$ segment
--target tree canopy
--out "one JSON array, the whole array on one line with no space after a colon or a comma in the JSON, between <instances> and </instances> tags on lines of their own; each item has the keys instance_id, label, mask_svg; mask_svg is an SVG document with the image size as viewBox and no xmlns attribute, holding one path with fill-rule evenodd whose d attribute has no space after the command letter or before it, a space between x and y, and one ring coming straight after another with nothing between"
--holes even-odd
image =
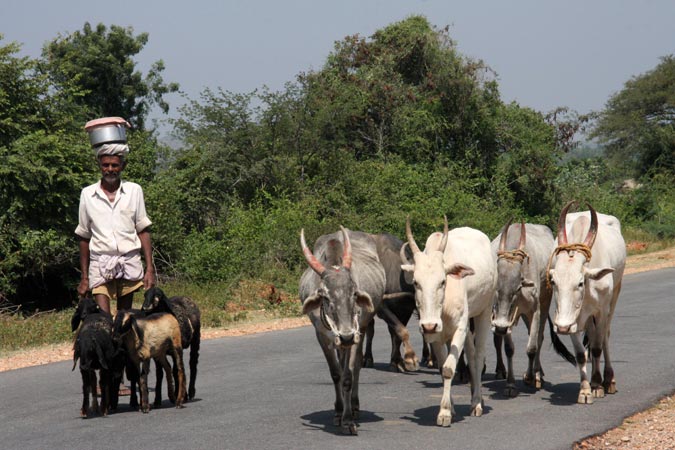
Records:
<instances>
[{"instance_id":1,"label":"tree canopy","mask_svg":"<svg viewBox=\"0 0 675 450\"><path fill-rule=\"evenodd\" d=\"M675 57L671 55L662 58L660 63L653 69L630 79L625 84L624 88L609 99L593 133L605 146L607 154L617 162L625 163L639 175L645 174L653 170L660 171L664 170L672 174L675 170Z\"/></svg>"}]
</instances>

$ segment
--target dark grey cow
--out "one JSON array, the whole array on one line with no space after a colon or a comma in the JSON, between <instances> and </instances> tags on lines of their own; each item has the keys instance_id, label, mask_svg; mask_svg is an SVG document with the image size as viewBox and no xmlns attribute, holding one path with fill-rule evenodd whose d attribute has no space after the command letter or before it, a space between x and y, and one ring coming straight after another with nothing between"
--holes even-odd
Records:
<instances>
[{"instance_id":1,"label":"dark grey cow","mask_svg":"<svg viewBox=\"0 0 675 450\"><path fill-rule=\"evenodd\" d=\"M382 303L376 314L387 323L392 345L390 363L390 368L401 372L418 370L418 362L414 351L409 341L409 333L406 326L415 309L414 290L411 279L406 279L406 274L401 270L400 253L404 243L393 235L386 233L370 235L376 244L379 259L385 271L385 290ZM366 337L366 349L364 359L364 367L372 367L373 363L372 346L374 331L374 319L368 326ZM401 356L401 344L405 353Z\"/></svg>"},{"instance_id":2,"label":"dark grey cow","mask_svg":"<svg viewBox=\"0 0 675 450\"><path fill-rule=\"evenodd\" d=\"M343 433L358 434L354 420L358 418L360 407L358 393L359 374L362 363L362 335L381 303L385 287L385 271L378 257L376 243L370 235L361 232L349 231L341 227L341 232L322 236L315 243L313 252L307 247L303 230L301 234L301 245L309 267L303 274L300 281L299 293L303 306L303 312L307 314L315 328L316 335L328 364L336 394L334 424L341 425Z\"/></svg>"},{"instance_id":3,"label":"dark grey cow","mask_svg":"<svg viewBox=\"0 0 675 450\"><path fill-rule=\"evenodd\" d=\"M538 389L542 387L544 373L541 366L540 357L546 322L548 318L552 294L552 290L546 283L548 259L554 248L554 240L551 230L543 225L521 223L512 225L510 220L491 244L493 253L497 259L498 285L493 309L492 322L497 353L497 363L496 374L498 378L507 378L505 395L511 397L518 396L513 369L513 360L514 348L511 331L522 315L528 329L529 335L526 351L528 358L528 366L523 378L524 383ZM575 364L575 357L567 349L555 333L551 331L551 337L556 351L565 357L570 363ZM508 367L507 373L502 358L501 347L502 339L504 342Z\"/></svg>"}]
</instances>

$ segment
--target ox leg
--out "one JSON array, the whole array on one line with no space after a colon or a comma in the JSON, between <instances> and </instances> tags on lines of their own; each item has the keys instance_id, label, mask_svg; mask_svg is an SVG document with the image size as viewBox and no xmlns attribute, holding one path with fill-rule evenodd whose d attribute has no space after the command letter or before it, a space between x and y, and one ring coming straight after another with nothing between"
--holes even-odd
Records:
<instances>
[{"instance_id":1,"label":"ox leg","mask_svg":"<svg viewBox=\"0 0 675 450\"><path fill-rule=\"evenodd\" d=\"M390 330L395 332L397 340L392 340L392 345L396 341L396 353L398 360L391 360L391 364L395 370L402 372L409 371L417 371L419 368L417 359L414 351L409 341L409 333L405 325L399 319L389 308L384 301L380 307L378 314L388 325ZM403 343L404 351L404 355L401 359L399 342ZM392 356L394 356L394 350L392 349Z\"/></svg>"},{"instance_id":2,"label":"ox leg","mask_svg":"<svg viewBox=\"0 0 675 450\"><path fill-rule=\"evenodd\" d=\"M485 366L485 348L490 333L491 311L488 307L480 316L474 318L474 332L472 337L470 332L467 337L467 341L470 345L467 346L467 353L470 371L472 396L471 405L471 416L481 417L483 413L482 385L481 381L483 370Z\"/></svg>"},{"instance_id":3,"label":"ox leg","mask_svg":"<svg viewBox=\"0 0 675 450\"><path fill-rule=\"evenodd\" d=\"M593 404L593 397L590 384L588 380L586 363L587 365L587 357L585 349L582 342L582 332L578 332L570 336L576 353L576 359L580 374L580 390L578 396L577 403L584 404Z\"/></svg>"},{"instance_id":4,"label":"ox leg","mask_svg":"<svg viewBox=\"0 0 675 450\"><path fill-rule=\"evenodd\" d=\"M502 346L504 338L502 335L494 334L493 337L493 343L495 348L496 358L497 359L495 371L495 379L499 380L506 379L506 368L504 364L502 352Z\"/></svg>"},{"instance_id":5,"label":"ox leg","mask_svg":"<svg viewBox=\"0 0 675 450\"><path fill-rule=\"evenodd\" d=\"M431 346L425 342L423 342L422 351L422 360L421 364L428 368L437 368L437 360L435 357Z\"/></svg>"},{"instance_id":6,"label":"ox leg","mask_svg":"<svg viewBox=\"0 0 675 450\"><path fill-rule=\"evenodd\" d=\"M528 317L528 343L526 349L526 353L528 357L528 368L523 377L524 383L537 389L542 389L543 379L543 371L541 367L540 356L540 350L543 342L544 330L546 323L546 319L542 320L541 311L538 307L529 319Z\"/></svg>"},{"instance_id":7,"label":"ox leg","mask_svg":"<svg viewBox=\"0 0 675 450\"><path fill-rule=\"evenodd\" d=\"M604 344L604 340L605 322L604 318L596 318L596 322L589 320L589 324L587 330L590 340L590 350L592 374L591 375L591 388L594 398L603 398L605 395L604 389L602 385L602 375L600 370L601 364L602 348Z\"/></svg>"},{"instance_id":8,"label":"ox leg","mask_svg":"<svg viewBox=\"0 0 675 450\"><path fill-rule=\"evenodd\" d=\"M338 360L338 355L335 349L332 348L331 341L324 336L317 330L316 335L321 348L328 365L335 392L334 415L333 424L340 427L342 414L344 408L340 385L341 375L341 367Z\"/></svg>"},{"instance_id":9,"label":"ox leg","mask_svg":"<svg viewBox=\"0 0 675 450\"><path fill-rule=\"evenodd\" d=\"M512 398L518 396L518 390L516 386L516 382L513 367L513 356L515 352L515 348L511 334L506 334L504 337L504 341L505 353L507 358L508 370L506 378L506 387L504 391L504 395Z\"/></svg>"},{"instance_id":10,"label":"ox leg","mask_svg":"<svg viewBox=\"0 0 675 450\"><path fill-rule=\"evenodd\" d=\"M344 405L341 417L341 427L343 434L349 434L356 435L357 431L353 416L352 403L352 393L354 382L354 371L356 356L356 352L361 350L356 344L347 349L339 349L339 356L342 372L340 387Z\"/></svg>"},{"instance_id":11,"label":"ox leg","mask_svg":"<svg viewBox=\"0 0 675 450\"><path fill-rule=\"evenodd\" d=\"M609 340L611 333L611 320L612 320L616 304L621 288L621 283L620 281L614 289L608 317L606 324L606 330L603 337L603 350L605 363L603 377L603 386L607 394L615 394L617 391L615 378L610 356L609 347Z\"/></svg>"},{"instance_id":12,"label":"ox leg","mask_svg":"<svg viewBox=\"0 0 675 450\"><path fill-rule=\"evenodd\" d=\"M366 337L365 354L363 358L363 367L371 368L374 367L374 360L372 350L372 344L374 336L374 324L375 322L373 317L369 323L366 330Z\"/></svg>"},{"instance_id":13,"label":"ox leg","mask_svg":"<svg viewBox=\"0 0 675 450\"><path fill-rule=\"evenodd\" d=\"M451 425L452 419L455 413L451 395L451 386L454 374L463 345L463 339L459 345L452 345L449 354L444 342L432 342L432 348L439 364L443 363L440 369L443 381L443 392L439 412L437 418L437 425L447 427ZM453 342L456 340L453 337Z\"/></svg>"}]
</instances>

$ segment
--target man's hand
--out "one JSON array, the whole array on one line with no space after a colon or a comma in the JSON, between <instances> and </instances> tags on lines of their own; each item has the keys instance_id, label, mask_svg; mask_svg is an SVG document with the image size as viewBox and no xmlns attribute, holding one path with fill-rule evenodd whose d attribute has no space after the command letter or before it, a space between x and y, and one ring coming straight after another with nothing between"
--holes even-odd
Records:
<instances>
[{"instance_id":1,"label":"man's hand","mask_svg":"<svg viewBox=\"0 0 675 450\"><path fill-rule=\"evenodd\" d=\"M80 298L84 298L89 290L89 280L86 278L82 278L77 288L77 291Z\"/></svg>"},{"instance_id":2,"label":"man's hand","mask_svg":"<svg viewBox=\"0 0 675 450\"><path fill-rule=\"evenodd\" d=\"M156 279L153 268L148 268L146 271L143 281L144 286L144 290L148 290L156 285Z\"/></svg>"}]
</instances>

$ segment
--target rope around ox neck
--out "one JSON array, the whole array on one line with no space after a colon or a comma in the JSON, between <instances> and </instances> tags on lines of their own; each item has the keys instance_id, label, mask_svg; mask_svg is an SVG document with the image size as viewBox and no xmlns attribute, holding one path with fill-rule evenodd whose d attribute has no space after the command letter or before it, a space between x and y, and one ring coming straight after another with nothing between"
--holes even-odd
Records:
<instances>
[{"instance_id":1,"label":"rope around ox neck","mask_svg":"<svg viewBox=\"0 0 675 450\"><path fill-rule=\"evenodd\" d=\"M577 251L581 253L585 256L587 262L591 260L592 255L591 250L588 246L582 243L574 243L570 244L566 244L560 245L554 250L549 259L546 274L547 287L551 290L550 275L550 270L553 258L560 253L564 251L569 252L573 251Z\"/></svg>"},{"instance_id":2,"label":"rope around ox neck","mask_svg":"<svg viewBox=\"0 0 675 450\"><path fill-rule=\"evenodd\" d=\"M521 262L530 257L524 250L520 249L517 249L509 251L497 251L498 259L503 259L512 260L516 261Z\"/></svg>"}]
</instances>

